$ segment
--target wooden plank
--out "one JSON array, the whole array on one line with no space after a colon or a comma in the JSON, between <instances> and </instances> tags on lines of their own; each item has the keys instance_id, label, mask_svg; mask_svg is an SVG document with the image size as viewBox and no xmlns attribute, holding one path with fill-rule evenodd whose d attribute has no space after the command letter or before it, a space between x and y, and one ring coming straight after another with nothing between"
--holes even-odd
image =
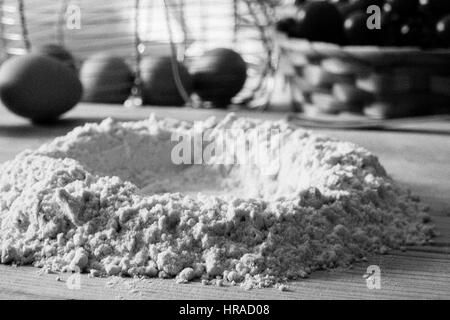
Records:
<instances>
[{"instance_id":1,"label":"wooden plank","mask_svg":"<svg viewBox=\"0 0 450 320\"><path fill-rule=\"evenodd\" d=\"M56 281L56 275L38 274L35 268L28 267L14 268L0 265L0 298L89 299L116 299L120 298L131 299L318 299L403 299L407 298L422 299L435 298L439 299L450 298L450 260L448 255L424 254L422 258L403 253L391 255L371 257L368 262L355 265L352 269L315 272L309 279L290 283L290 292L281 292L275 289L256 289L247 291L239 287L227 287L203 286L197 282L184 285L176 284L174 280L151 279L147 280L109 278L103 279L96 278L92 279L82 275L81 290L69 290L64 281L68 278L68 274L58 275L63 281ZM365 281L362 277L369 264L379 265L381 269L381 290L369 290L366 286Z\"/></svg>"}]
</instances>

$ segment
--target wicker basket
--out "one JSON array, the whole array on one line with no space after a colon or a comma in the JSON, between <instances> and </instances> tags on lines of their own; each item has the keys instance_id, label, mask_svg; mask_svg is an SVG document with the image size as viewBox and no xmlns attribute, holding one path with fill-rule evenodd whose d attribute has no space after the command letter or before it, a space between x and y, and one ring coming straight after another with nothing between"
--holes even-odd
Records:
<instances>
[{"instance_id":1,"label":"wicker basket","mask_svg":"<svg viewBox=\"0 0 450 320\"><path fill-rule=\"evenodd\" d=\"M363 114L371 118L390 118L450 112L450 50L440 50L426 51L415 48L395 48L339 46L327 43L313 43L306 40L289 38L280 34L276 36L280 55L280 67L283 73L301 92L303 112L310 114L339 114L345 112Z\"/></svg>"}]
</instances>

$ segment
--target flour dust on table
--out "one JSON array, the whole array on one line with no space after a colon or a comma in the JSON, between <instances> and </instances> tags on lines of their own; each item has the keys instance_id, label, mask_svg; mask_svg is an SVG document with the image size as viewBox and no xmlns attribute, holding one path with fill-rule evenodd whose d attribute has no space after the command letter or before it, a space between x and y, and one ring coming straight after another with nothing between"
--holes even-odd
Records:
<instances>
[{"instance_id":1,"label":"flour dust on table","mask_svg":"<svg viewBox=\"0 0 450 320\"><path fill-rule=\"evenodd\" d=\"M26 151L0 166L0 233L1 263L36 266L58 272L80 270L99 276L121 275L125 276L174 278L181 283L199 279L206 284L211 283L240 285L247 288L279 286L289 280L303 278L315 270L348 266L365 258L368 253L380 253L409 244L426 244L433 236L434 230L424 207L417 198L396 184L387 174L373 154L351 143L338 141L294 127L284 121L276 122L239 118L231 114L221 121L210 119L195 123L151 117L139 122L117 122L109 118L98 124L87 124L35 150ZM204 164L174 164L173 152L179 143L172 136L188 137L207 132L209 139L223 136L245 148L250 158L254 160L258 144L267 144L267 136L256 142L220 134L224 132L275 131L279 133L269 138L280 142L277 163L267 174L256 161L234 164L225 161L229 152L215 153Z\"/></svg>"}]
</instances>

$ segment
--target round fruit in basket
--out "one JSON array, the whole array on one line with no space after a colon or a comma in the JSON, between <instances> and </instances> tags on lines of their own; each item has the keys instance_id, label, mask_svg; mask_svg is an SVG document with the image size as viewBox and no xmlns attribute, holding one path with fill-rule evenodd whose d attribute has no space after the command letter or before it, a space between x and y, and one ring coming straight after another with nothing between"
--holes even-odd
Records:
<instances>
[{"instance_id":1,"label":"round fruit in basket","mask_svg":"<svg viewBox=\"0 0 450 320\"><path fill-rule=\"evenodd\" d=\"M129 97L133 83L133 74L130 68L122 58L114 56L108 53L98 53L86 60L83 65L80 72L80 77L83 84L84 90L83 100L87 102L102 103L111 103L122 104Z\"/></svg>"},{"instance_id":2,"label":"round fruit in basket","mask_svg":"<svg viewBox=\"0 0 450 320\"><path fill-rule=\"evenodd\" d=\"M423 42L422 33L423 35L424 30L423 26L417 21L412 19L402 24L399 30L398 36L397 45L402 46L421 46Z\"/></svg>"},{"instance_id":3,"label":"round fruit in basket","mask_svg":"<svg viewBox=\"0 0 450 320\"><path fill-rule=\"evenodd\" d=\"M366 12L368 7L372 5L376 5L380 7L381 8L385 4L385 0L355 0L351 1L347 0L343 1L341 0L337 0L335 1L331 1L337 5L339 10L344 17L346 17L351 14L360 11Z\"/></svg>"},{"instance_id":4,"label":"round fruit in basket","mask_svg":"<svg viewBox=\"0 0 450 320\"><path fill-rule=\"evenodd\" d=\"M419 0L420 4L419 3L420 8L424 11L426 11L434 15L442 15L449 14L450 12L450 1L448 0Z\"/></svg>"},{"instance_id":5,"label":"round fruit in basket","mask_svg":"<svg viewBox=\"0 0 450 320\"><path fill-rule=\"evenodd\" d=\"M181 63L175 60L173 60L171 56L164 56L160 57L150 57L143 60L141 65L142 73L142 86L143 102L148 105L169 106L181 106L186 103L184 95L185 94L189 96L192 92L192 80L190 75L185 66Z\"/></svg>"},{"instance_id":6,"label":"round fruit in basket","mask_svg":"<svg viewBox=\"0 0 450 320\"><path fill-rule=\"evenodd\" d=\"M349 44L354 45L376 45L380 43L382 39L381 31L378 29L371 29L367 28L367 22L368 16L363 12L355 12L348 16L344 23L345 36Z\"/></svg>"},{"instance_id":7,"label":"round fruit in basket","mask_svg":"<svg viewBox=\"0 0 450 320\"><path fill-rule=\"evenodd\" d=\"M419 5L419 0L386 0L385 7L384 5L384 10L387 12L391 12L399 15L405 17L411 16L417 12Z\"/></svg>"},{"instance_id":8,"label":"round fruit in basket","mask_svg":"<svg viewBox=\"0 0 450 320\"><path fill-rule=\"evenodd\" d=\"M285 17L287 18L280 19L276 24L276 29L280 32L285 33L287 36L292 37L296 37L298 38L302 36L300 29L299 23L298 22L295 18L291 17Z\"/></svg>"},{"instance_id":9,"label":"round fruit in basket","mask_svg":"<svg viewBox=\"0 0 450 320\"><path fill-rule=\"evenodd\" d=\"M48 122L56 120L59 116L68 111L76 105L80 99L82 94L82 86L75 72L67 67L61 62L53 58L47 56L36 54L28 54L23 56L11 58L2 64L0 71L0 97L5 106L11 111L18 115L28 118L35 122Z\"/></svg>"},{"instance_id":10,"label":"round fruit in basket","mask_svg":"<svg viewBox=\"0 0 450 320\"><path fill-rule=\"evenodd\" d=\"M216 107L227 107L230 103L232 98L241 91L246 81L247 75L247 66L241 55L230 49L222 48L218 48L206 52L201 56L194 60L191 66L190 70L193 76L194 84L194 91L205 101L211 102Z\"/></svg>"},{"instance_id":11,"label":"round fruit in basket","mask_svg":"<svg viewBox=\"0 0 450 320\"><path fill-rule=\"evenodd\" d=\"M343 18L336 5L323 1L318 1L316 2L309 2L302 7L298 13L299 33L305 38L311 41L316 41L336 43L340 43L344 40L343 31Z\"/></svg>"},{"instance_id":12,"label":"round fruit in basket","mask_svg":"<svg viewBox=\"0 0 450 320\"><path fill-rule=\"evenodd\" d=\"M443 17L437 24L436 28L438 37L440 42L443 46L448 47L450 46L450 15L446 15L448 16Z\"/></svg>"}]
</instances>

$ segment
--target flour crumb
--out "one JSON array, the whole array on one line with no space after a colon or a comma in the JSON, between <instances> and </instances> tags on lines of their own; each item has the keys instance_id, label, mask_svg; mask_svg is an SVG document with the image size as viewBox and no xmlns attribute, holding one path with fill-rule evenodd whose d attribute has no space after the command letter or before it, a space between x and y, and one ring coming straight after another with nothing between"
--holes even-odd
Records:
<instances>
[{"instance_id":1,"label":"flour crumb","mask_svg":"<svg viewBox=\"0 0 450 320\"><path fill-rule=\"evenodd\" d=\"M192 268L184 268L177 276L177 283L186 283L194 279L195 275L194 269Z\"/></svg>"}]
</instances>

